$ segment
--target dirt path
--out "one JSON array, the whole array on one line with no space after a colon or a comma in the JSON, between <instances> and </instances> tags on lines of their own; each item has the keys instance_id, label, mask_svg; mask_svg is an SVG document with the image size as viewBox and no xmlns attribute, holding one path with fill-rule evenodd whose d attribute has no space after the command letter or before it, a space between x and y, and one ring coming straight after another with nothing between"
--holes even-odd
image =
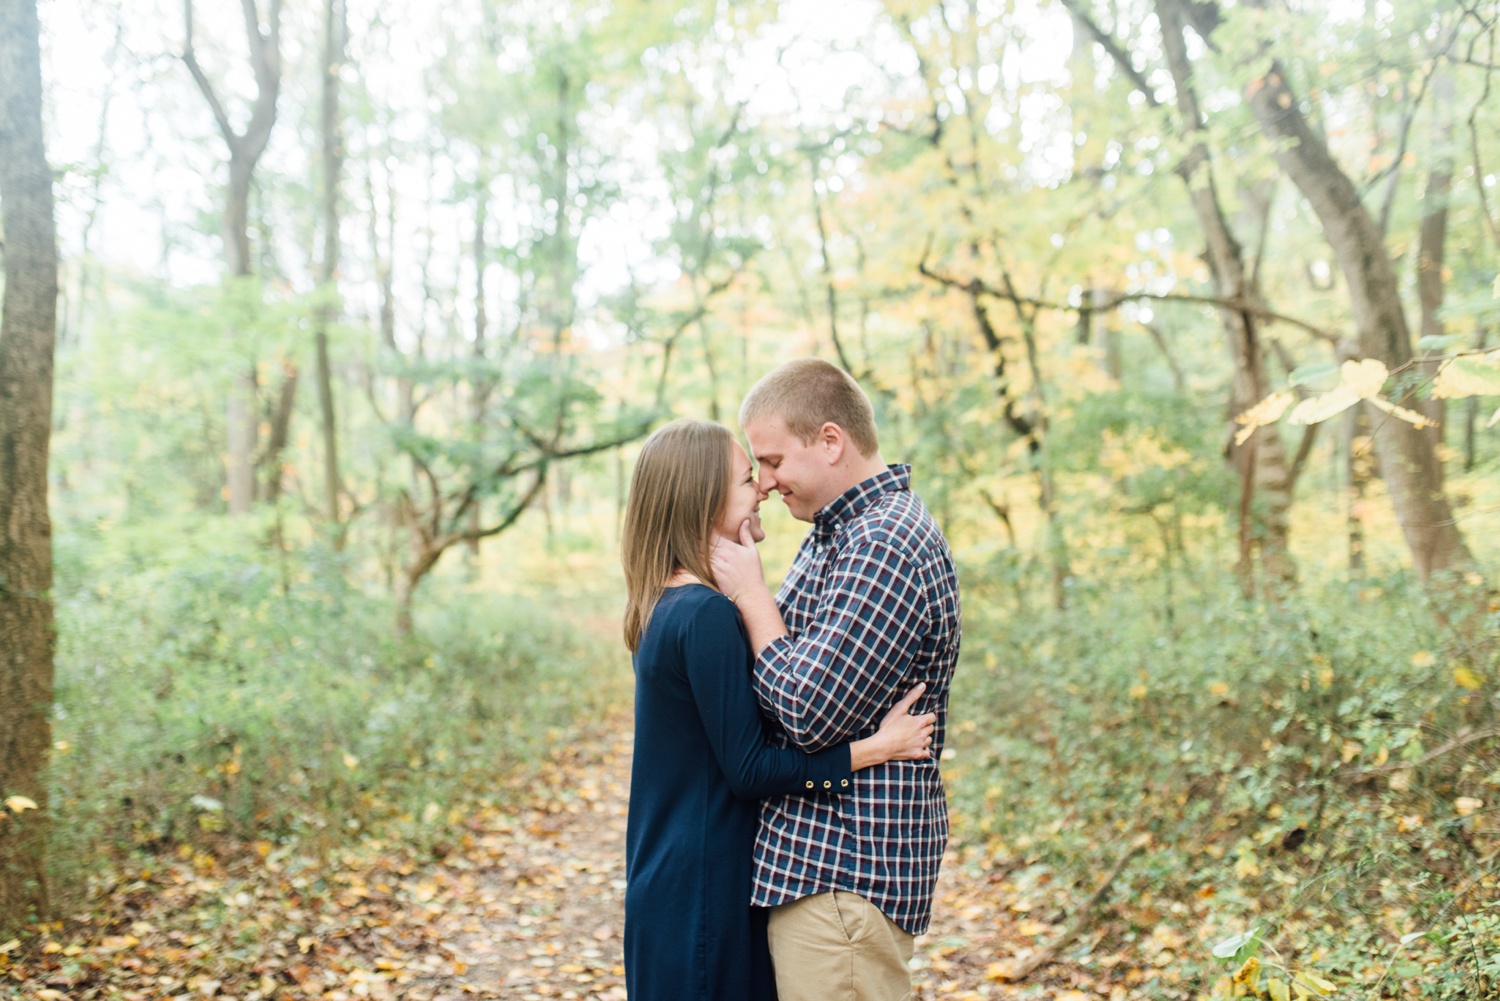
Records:
<instances>
[{"instance_id":1,"label":"dirt path","mask_svg":"<svg viewBox=\"0 0 1500 1001\"><path fill-rule=\"evenodd\" d=\"M626 730L564 758L532 805L517 817L473 834L478 856L491 855L494 866L477 873L458 873L473 894L465 911L439 914L431 932L455 965L409 984L405 995L417 1001L455 1001L475 997L500 997L522 1001L551 998L609 1001L625 998L622 958L624 872L623 849L631 738ZM945 862L932 930L918 941L914 978L916 999L1021 997L1020 989L999 979L997 965L1031 943L1017 928L1025 917L1000 899L1008 894L1005 882L951 855ZM1109 992L1064 968L1035 978L1051 996L1074 999L1109 997Z\"/></svg>"},{"instance_id":2,"label":"dirt path","mask_svg":"<svg viewBox=\"0 0 1500 1001\"><path fill-rule=\"evenodd\" d=\"M443 841L419 852L406 844L368 840L326 859L302 858L263 841L214 854L186 850L158 857L124 872L93 911L46 926L29 939L0 943L0 997L38 1001L161 1001L321 999L328 1001L465 1001L476 998L614 1000L625 999L622 947L625 824L631 742L628 715L604 723L596 734L555 752L505 806L448 815ZM914 978L918 1000L1044 997L1060 1001L1124 1001L1122 956L1100 959L1098 979L1074 963L1050 965L1021 987L1000 979L1006 961L1056 931L1062 914L1048 889L1022 889L1005 873L987 871L982 859L950 855L943 868L932 930L918 941Z\"/></svg>"},{"instance_id":3,"label":"dirt path","mask_svg":"<svg viewBox=\"0 0 1500 1001\"><path fill-rule=\"evenodd\" d=\"M433 929L455 964L446 975L429 977L412 984L407 996L416 1001L455 1001L476 997L501 997L523 1001L547 998L612 1000L625 998L622 940L625 875L623 850L630 761L630 734L625 731L558 759L549 784L537 786L535 800L514 819L473 835L476 847L493 858L493 866L473 878L474 903L464 912L440 914Z\"/></svg>"}]
</instances>

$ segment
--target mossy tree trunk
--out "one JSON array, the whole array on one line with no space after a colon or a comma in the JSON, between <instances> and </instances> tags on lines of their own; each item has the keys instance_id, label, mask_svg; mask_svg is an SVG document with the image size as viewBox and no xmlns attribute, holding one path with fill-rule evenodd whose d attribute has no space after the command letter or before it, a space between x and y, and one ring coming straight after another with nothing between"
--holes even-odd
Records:
<instances>
[{"instance_id":1,"label":"mossy tree trunk","mask_svg":"<svg viewBox=\"0 0 1500 1001\"><path fill-rule=\"evenodd\" d=\"M18 923L46 911L45 849L48 825L46 777L53 692L54 619L51 599L52 563L47 482L58 284L52 181L43 142L39 24L35 0L9 0L0 6L0 210L3 214L5 285L0 330L0 799L0 925Z\"/></svg>"}]
</instances>

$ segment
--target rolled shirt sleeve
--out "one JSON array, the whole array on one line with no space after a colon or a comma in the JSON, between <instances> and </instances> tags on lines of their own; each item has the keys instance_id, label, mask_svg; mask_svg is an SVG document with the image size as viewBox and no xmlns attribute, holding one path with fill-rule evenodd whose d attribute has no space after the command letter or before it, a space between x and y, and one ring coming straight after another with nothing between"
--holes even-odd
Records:
<instances>
[{"instance_id":1,"label":"rolled shirt sleeve","mask_svg":"<svg viewBox=\"0 0 1500 1001\"><path fill-rule=\"evenodd\" d=\"M903 681L923 641L928 614L928 596L912 560L887 539L873 539L836 555L828 570L815 619L798 634L780 637L760 652L755 665L755 692L762 709L780 722L792 742L807 751L819 751L849 739L874 726L877 715L892 706L904 692Z\"/></svg>"}]
</instances>

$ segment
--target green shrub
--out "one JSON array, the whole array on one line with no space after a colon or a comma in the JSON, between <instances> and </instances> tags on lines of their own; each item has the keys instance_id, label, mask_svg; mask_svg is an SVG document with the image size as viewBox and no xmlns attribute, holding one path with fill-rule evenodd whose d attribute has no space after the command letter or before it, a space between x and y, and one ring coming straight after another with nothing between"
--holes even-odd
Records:
<instances>
[{"instance_id":1,"label":"green shrub","mask_svg":"<svg viewBox=\"0 0 1500 1001\"><path fill-rule=\"evenodd\" d=\"M326 848L372 827L396 823L418 844L443 826L451 808L473 797L503 799L521 770L628 694L629 666L607 640L570 620L568 603L467 593L451 581L430 581L415 638L399 641L390 635L390 606L346 584L335 554L315 548L284 558L213 517L166 532L157 524L59 540L59 654L52 784L57 823L54 864L63 885L76 891L97 862L135 847L153 849L220 838L260 838Z\"/></svg>"},{"instance_id":2,"label":"green shrub","mask_svg":"<svg viewBox=\"0 0 1500 1001\"><path fill-rule=\"evenodd\" d=\"M1495 952L1495 881L1482 882L1500 844L1500 740L1496 740L1495 666L1442 628L1416 584L1400 576L1358 587L1310 584L1280 605L1246 604L1228 575L1189 565L1170 600L1161 575L1144 567L1137 578L1073 587L1074 606L1065 615L1016 614L1011 607L1013 567L973 568L965 595L965 651L953 698L954 758L947 769L959 840L984 847L990 864L1033 880L1046 873L1049 903L1084 898L1136 838L1149 835L1149 848L1117 878L1110 917L1098 921L1120 949L1167 921L1198 941L1169 964L1180 986L1160 988L1163 997L1208 990L1223 970L1209 953L1212 943L1257 924L1280 954L1337 982L1378 983L1382 977L1421 982L1433 997L1467 997ZM1434 754L1457 738L1491 734Z\"/></svg>"}]
</instances>

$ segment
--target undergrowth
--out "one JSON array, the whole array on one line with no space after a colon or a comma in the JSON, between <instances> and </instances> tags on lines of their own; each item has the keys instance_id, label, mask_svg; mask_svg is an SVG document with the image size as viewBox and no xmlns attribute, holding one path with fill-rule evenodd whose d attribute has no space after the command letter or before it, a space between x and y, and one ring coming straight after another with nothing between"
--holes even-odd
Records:
<instances>
[{"instance_id":1,"label":"undergrowth","mask_svg":"<svg viewBox=\"0 0 1500 1001\"><path fill-rule=\"evenodd\" d=\"M1226 980L1256 948L1268 978L1308 988L1307 975L1370 997L1483 998L1500 982L1500 895L1495 866L1500 839L1500 759L1493 645L1478 647L1444 631L1420 588L1402 576L1356 586L1307 584L1280 604L1246 603L1231 580L1214 570L1189 573L1167 593L1159 576L1074 587L1067 613L1017 608L1005 565L997 564L967 574L964 661L953 692L953 759L945 765L959 842L975 847L982 863L1049 907L1084 900L1137 842L1145 846L1123 866L1071 953L1088 966L1134 957L1141 986L1160 998L1258 992ZM1211 950L1238 934L1221 953L1238 953L1228 966Z\"/></svg>"},{"instance_id":2,"label":"undergrowth","mask_svg":"<svg viewBox=\"0 0 1500 1001\"><path fill-rule=\"evenodd\" d=\"M250 839L313 854L378 833L419 846L436 845L475 802L502 802L531 765L628 697L628 671L610 637L580 626L577 604L468 591L457 578L429 582L413 637L393 636L390 606L349 583L336 554L310 546L291 556L227 531L221 519L165 532L160 524L66 537L59 542L57 690L51 775L54 839L51 857L54 911L82 904L91 878L107 879L131 853L223 849Z\"/></svg>"}]
</instances>

